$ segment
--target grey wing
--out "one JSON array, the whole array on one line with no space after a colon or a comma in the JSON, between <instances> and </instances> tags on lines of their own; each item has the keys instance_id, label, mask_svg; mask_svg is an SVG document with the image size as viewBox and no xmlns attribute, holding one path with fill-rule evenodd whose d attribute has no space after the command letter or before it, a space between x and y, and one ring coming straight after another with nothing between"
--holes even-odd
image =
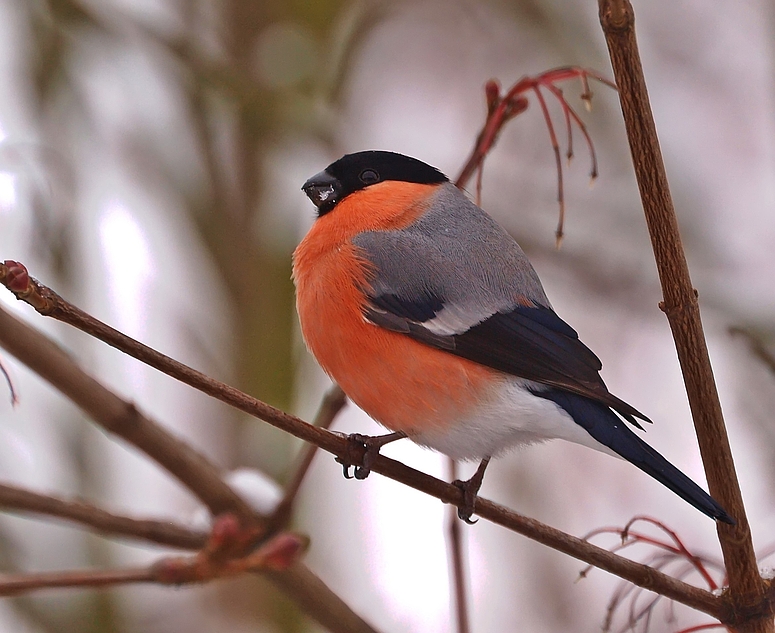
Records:
<instances>
[{"instance_id":1,"label":"grey wing","mask_svg":"<svg viewBox=\"0 0 775 633\"><path fill-rule=\"evenodd\" d=\"M499 311L506 310L520 302L551 307L537 275L519 245L487 214L471 202L453 185L447 184L440 187L430 210L409 228L395 231L363 233L352 241L363 250L378 272L373 282L372 291L375 296L393 297L409 311L401 316L415 317L434 333L447 335L461 333Z\"/></svg>"}]
</instances>

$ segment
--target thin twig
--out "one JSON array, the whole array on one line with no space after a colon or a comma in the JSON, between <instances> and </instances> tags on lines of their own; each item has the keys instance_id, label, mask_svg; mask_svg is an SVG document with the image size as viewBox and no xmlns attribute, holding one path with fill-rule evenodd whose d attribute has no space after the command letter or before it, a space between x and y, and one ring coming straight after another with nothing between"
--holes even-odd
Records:
<instances>
[{"instance_id":1,"label":"thin twig","mask_svg":"<svg viewBox=\"0 0 775 633\"><path fill-rule=\"evenodd\" d=\"M565 210L564 199L563 170L559 144L550 112L541 88L547 89L556 99L562 109L568 137L567 157L569 161L573 155L572 140L572 124L580 129L590 152L592 164L590 176L593 181L597 176L597 158L592 140L582 120L571 106L555 83L574 78L580 78L583 90L581 97L588 108L592 97L589 87L589 77L615 89L616 85L593 71L579 67L564 67L550 70L535 76L522 77L501 97L499 84L492 79L485 84L485 96L487 104L487 117L470 154L455 183L459 188L464 188L472 176L476 174L477 204L481 196L481 182L483 162L494 146L503 128L507 122L527 109L529 103L524 93L533 92L538 100L550 138L555 159L558 183L557 195L560 212L556 233L558 247L562 239Z\"/></svg>"},{"instance_id":2,"label":"thin twig","mask_svg":"<svg viewBox=\"0 0 775 633\"><path fill-rule=\"evenodd\" d=\"M705 631L714 629L725 628L723 624L717 623L708 623L706 624L698 625L683 629L676 633L696 633L700 631Z\"/></svg>"},{"instance_id":3,"label":"thin twig","mask_svg":"<svg viewBox=\"0 0 775 633\"><path fill-rule=\"evenodd\" d=\"M178 586L188 584L199 584L247 573L261 572L267 569L283 570L295 563L308 545L308 539L292 533L280 533L265 543L258 549L238 558L219 559L214 551L204 551L192 556L165 557L146 567L110 570L72 570L57 572L0 574L0 596L7 596L44 589L84 587L105 587L141 583L151 583Z\"/></svg>"},{"instance_id":4,"label":"thin twig","mask_svg":"<svg viewBox=\"0 0 775 633\"><path fill-rule=\"evenodd\" d=\"M558 181L558 188L557 199L559 207L559 215L557 227L555 233L558 248L563 238L564 230L565 208L563 171L563 167L559 145L549 111L544 97L540 90L540 88L537 84L533 89L534 91L547 125L547 129L550 137L550 142L555 159L555 163Z\"/></svg>"},{"instance_id":5,"label":"thin twig","mask_svg":"<svg viewBox=\"0 0 775 633\"><path fill-rule=\"evenodd\" d=\"M596 535L610 533L626 539L608 550L617 553L637 545L649 545L663 550L675 559L690 560L692 565L700 574L709 586L710 591L717 590L718 586L705 567L710 566L717 567L723 575L724 568L722 564L709 558L689 553L685 549L660 540L643 533L630 531L625 536L620 528L599 528L583 537L587 540L591 537ZM580 577L584 577L591 571L591 567L587 567L580 572Z\"/></svg>"},{"instance_id":6,"label":"thin twig","mask_svg":"<svg viewBox=\"0 0 775 633\"><path fill-rule=\"evenodd\" d=\"M18 404L18 395L15 389L13 382L9 373L7 369L0 358L0 374L2 374L8 387L10 395L10 401L13 407Z\"/></svg>"},{"instance_id":7,"label":"thin twig","mask_svg":"<svg viewBox=\"0 0 775 633\"><path fill-rule=\"evenodd\" d=\"M731 608L745 614L753 603L761 606L760 619L751 618L745 625L745 631L773 632L772 609L765 599L765 585L759 574L755 554L703 331L697 295L690 278L647 91L634 31L634 12L629 0L599 0L600 19L606 38L619 94L635 170L664 297L662 307L667 316L675 342L710 492L736 521L736 526L717 523L718 534L730 582L729 597ZM726 617L736 619L736 614L732 613Z\"/></svg>"},{"instance_id":8,"label":"thin twig","mask_svg":"<svg viewBox=\"0 0 775 633\"><path fill-rule=\"evenodd\" d=\"M679 561L684 563L682 567L672 570L671 576L681 581L692 572L697 572L703 577L711 591L716 591L719 585L709 572L709 568L715 568L721 578L725 575L722 562L691 553L676 533L661 522L646 516L637 516L628 522L624 528L605 527L596 529L586 535L586 539L603 534L615 534L621 541L609 551L619 552L632 546L647 545L658 548L661 552L646 559L644 563L655 569L663 570L672 563ZM610 599L603 627L603 631L610 631L614 616L626 599L630 597L630 614L627 625L621 628L621 632L634 629L638 622L643 621L643 630L647 632L653 611L662 596L658 595L650 599L647 605L639 608L638 601L644 590L626 582L622 582ZM635 521L645 521L653 525L668 535L672 543L632 530L631 527ZM591 568L587 567L580 574L580 578L586 577ZM670 608L675 604L671 602Z\"/></svg>"},{"instance_id":9,"label":"thin twig","mask_svg":"<svg viewBox=\"0 0 775 633\"><path fill-rule=\"evenodd\" d=\"M293 513L293 505L306 475L318 450L318 445L310 444L302 447L302 453L298 466L294 469L293 474L285 489L283 497L272 516L267 520L272 529L278 529L285 526ZM312 425L322 429L328 429L338 414L346 404L346 396L338 385L333 385L324 396Z\"/></svg>"},{"instance_id":10,"label":"thin twig","mask_svg":"<svg viewBox=\"0 0 775 633\"><path fill-rule=\"evenodd\" d=\"M640 515L632 518L625 526L622 532L623 538L626 538L631 532L632 525L637 522L646 522L656 527L669 536L675 545L674 551L689 562L692 565L708 584L708 588L712 591L718 589L716 582L710 575L704 566L702 557L694 554L687 548L676 532L660 521L647 516ZM665 545L664 549L671 549Z\"/></svg>"},{"instance_id":11,"label":"thin twig","mask_svg":"<svg viewBox=\"0 0 775 633\"><path fill-rule=\"evenodd\" d=\"M559 215L556 234L558 248L562 239L565 213L562 160L553 122L544 97L540 89L546 87L560 104L564 114L568 143L566 155L569 163L573 155L572 123L576 124L583 134L591 155L592 164L591 179L597 178L597 158L592 140L583 122L566 100L561 90L555 86L554 82L580 76L583 90L582 98L588 106L591 100L588 78L592 77L615 89L615 85L595 73L582 68L573 67L550 70L535 77L523 77L502 96L499 83L492 79L485 84L485 96L487 107L486 120L466 163L455 181L456 187L463 189L472 175L476 175L475 188L475 203L481 205L483 171L485 158L493 148L502 129L507 122L527 109L528 101L524 93L532 90L538 100L549 134L557 170ZM469 631L469 622L463 564L462 546L459 523L453 510L450 514L451 520L448 528L454 589L453 599L457 610L458 631L463 632ZM455 464L452 460L450 470L455 470Z\"/></svg>"}]
</instances>

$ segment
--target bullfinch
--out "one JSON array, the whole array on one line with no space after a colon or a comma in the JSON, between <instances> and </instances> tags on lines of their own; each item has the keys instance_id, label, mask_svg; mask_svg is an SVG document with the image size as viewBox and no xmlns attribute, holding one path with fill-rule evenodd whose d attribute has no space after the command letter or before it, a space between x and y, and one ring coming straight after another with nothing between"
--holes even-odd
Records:
<instances>
[{"instance_id":1,"label":"bullfinch","mask_svg":"<svg viewBox=\"0 0 775 633\"><path fill-rule=\"evenodd\" d=\"M488 460L514 447L560 438L621 457L643 470L709 517L730 524L734 522L720 504L640 438L627 425L643 430L638 420L650 422L646 416L609 392L600 376L601 362L579 339L576 331L555 313L529 260L514 239L438 170L414 158L386 151L367 151L346 155L306 182L302 189L318 209L318 219L294 252L293 269L301 331L309 349L325 371L361 409L393 432L380 438L355 438L371 449L403 436L459 460L481 459L479 470L468 482L457 482L465 492L460 517L469 520ZM369 473L366 463L355 473L360 479Z\"/></svg>"}]
</instances>

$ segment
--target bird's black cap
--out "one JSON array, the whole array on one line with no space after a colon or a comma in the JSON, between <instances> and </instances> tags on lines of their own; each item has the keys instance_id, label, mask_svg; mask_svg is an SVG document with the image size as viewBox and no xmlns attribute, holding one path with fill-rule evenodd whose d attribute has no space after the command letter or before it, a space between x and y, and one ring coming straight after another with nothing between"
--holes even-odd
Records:
<instances>
[{"instance_id":1,"label":"bird's black cap","mask_svg":"<svg viewBox=\"0 0 775 633\"><path fill-rule=\"evenodd\" d=\"M398 181L425 184L437 184L448 182L448 178L440 171L421 161L398 153L372 150L345 155L311 178L301 188L317 207L320 216L330 212L342 199L355 192L380 182L389 181Z\"/></svg>"}]
</instances>

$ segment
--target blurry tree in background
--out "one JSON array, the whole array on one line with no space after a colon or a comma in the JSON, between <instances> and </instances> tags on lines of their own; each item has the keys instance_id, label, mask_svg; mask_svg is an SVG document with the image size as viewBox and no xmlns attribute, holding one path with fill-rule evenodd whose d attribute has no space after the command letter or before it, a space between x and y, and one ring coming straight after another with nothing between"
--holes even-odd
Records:
<instances>
[{"instance_id":1,"label":"blurry tree in background","mask_svg":"<svg viewBox=\"0 0 775 633\"><path fill-rule=\"evenodd\" d=\"M542 1L217 1L0 0L0 259L24 260L33 274L73 302L139 340L308 420L328 384L302 347L295 325L289 255L314 216L299 188L306 178L346 152L376 147L411 154L453 175L462 165L485 115L482 87L493 76L505 84L553 66L577 64L610 73L595 3ZM741 4L726 0L709 7L693 3L636 3L644 63L694 279L700 291L711 349L755 538L772 533L775 381L764 363L775 341L775 154L774 9L763 0ZM586 191L587 165L575 164L565 173L569 216L563 251L554 251L555 175L544 124L534 106L509 128L485 168L483 205L514 233L537 267L555 307L601 357L610 389L656 420L648 440L697 481L702 475L671 337L657 306L660 296L614 95L598 87L594 111L584 116L599 152L601 176L593 191ZM306 483L296 526L313 538L307 563L356 610L383 631L451 631L441 504L374 476L364 483L344 482L334 460L318 458ZM40 489L83 496L112 509L163 516L195 516L196 503L140 456L105 439L69 404L4 355L21 396L18 408L0 399L0 478ZM193 589L129 588L108 592L57 592L0 603L0 631L302 631L316 628L267 583L252 578ZM622 525L634 514L657 515L698 548L716 551L712 524L626 465L572 446L547 445L498 461L483 492L510 507L579 535L602 525ZM573 585L581 564L483 522L469 531L474 630L597 631L616 580L599 573ZM217 404L67 328L38 322L95 374L228 469L249 466L284 482L300 444L288 436ZM2 516L0 542L3 569L45 569L148 561L159 552L107 541L66 528ZM399 445L385 452L442 476L439 457ZM339 430L374 432L365 416L351 408L336 422ZM704 620L680 609L673 623L654 618L652 630L675 630ZM751 336L730 339L730 326Z\"/></svg>"}]
</instances>

